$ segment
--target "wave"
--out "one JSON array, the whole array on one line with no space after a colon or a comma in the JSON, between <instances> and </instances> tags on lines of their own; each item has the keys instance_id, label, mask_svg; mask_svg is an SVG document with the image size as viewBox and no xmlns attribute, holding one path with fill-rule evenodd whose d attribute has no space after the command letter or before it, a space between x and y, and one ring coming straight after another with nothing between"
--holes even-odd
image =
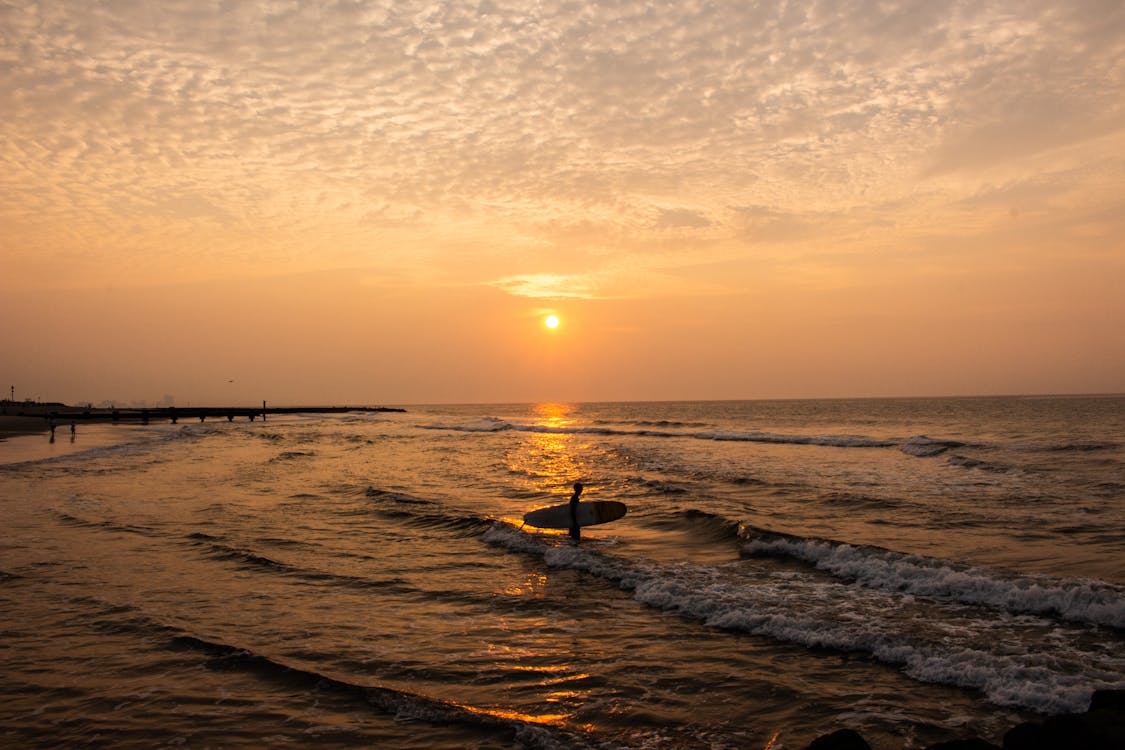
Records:
<instances>
[{"instance_id":1,"label":"wave","mask_svg":"<svg viewBox=\"0 0 1125 750\"><path fill-rule=\"evenodd\" d=\"M420 424L415 426L420 429L443 431L450 431L486 433L504 431L513 429L513 425L503 420L492 417L484 417L479 421L454 425L444 424Z\"/></svg>"},{"instance_id":2,"label":"wave","mask_svg":"<svg viewBox=\"0 0 1125 750\"><path fill-rule=\"evenodd\" d=\"M380 499L407 505L436 505L435 501L406 494L397 492L377 489L369 486L364 492L367 497Z\"/></svg>"},{"instance_id":3,"label":"wave","mask_svg":"<svg viewBox=\"0 0 1125 750\"><path fill-rule=\"evenodd\" d=\"M643 483L645 487L654 491L660 494L678 494L687 493L686 489L664 481L658 480L645 480Z\"/></svg>"},{"instance_id":4,"label":"wave","mask_svg":"<svg viewBox=\"0 0 1125 750\"><path fill-rule=\"evenodd\" d=\"M513 432L570 435L593 435L695 440L715 442L755 443L771 445L805 445L844 449L895 449L913 458L928 459L962 448L984 448L984 444L919 435L883 439L866 435L838 434L804 435L755 431L717 430L678 430L679 427L698 427L707 425L658 421L629 423L648 428L629 430L604 425L612 423L597 423L593 426L562 427L554 425L511 423L495 417L486 417L484 421L465 424L442 424L416 425L423 430L432 430L471 433ZM953 453L947 456L952 466L998 472L1009 472L1009 467ZM1097 451L1116 449L1117 445L1109 443L1069 443L1052 446L1043 450L1060 451Z\"/></svg>"},{"instance_id":5,"label":"wave","mask_svg":"<svg viewBox=\"0 0 1125 750\"><path fill-rule=\"evenodd\" d=\"M402 721L415 721L441 725L454 724L485 731L491 734L498 731L520 746L551 749L575 746L577 738L573 733L555 726L557 720L545 720L540 724L530 716L514 717L511 712L499 711L383 686L358 683L240 647L183 633L169 637L168 646L170 650L197 652L207 656L205 666L212 670L233 670L250 672L261 678L300 689L322 691L327 689L354 698Z\"/></svg>"},{"instance_id":6,"label":"wave","mask_svg":"<svg viewBox=\"0 0 1125 750\"><path fill-rule=\"evenodd\" d=\"M737 542L740 538L741 524L721 515L693 508L686 509L646 518L642 523L647 527L670 532L686 532L693 540L705 542Z\"/></svg>"},{"instance_id":7,"label":"wave","mask_svg":"<svg viewBox=\"0 0 1125 750\"><path fill-rule=\"evenodd\" d=\"M550 716L536 722L536 717L499 711L398 689L379 684L367 684L329 673L320 667L268 654L222 641L215 637L197 635L175 625L168 624L132 605L122 605L86 596L67 597L71 603L83 605L91 610L84 620L104 631L137 636L148 644L159 643L167 651L201 656L206 669L216 671L233 671L249 673L261 680L302 692L317 692L329 690L402 721L427 723L437 726L453 724L481 734L483 745L503 740L523 746L550 750L583 745L578 730L563 728ZM370 660L364 660L364 666L370 668Z\"/></svg>"},{"instance_id":8,"label":"wave","mask_svg":"<svg viewBox=\"0 0 1125 750\"><path fill-rule=\"evenodd\" d=\"M693 428L697 429L709 426L709 423L699 422L686 422L671 420L627 420L623 421L617 420L598 420L593 423L601 425L616 424L625 424L640 427L681 428Z\"/></svg>"},{"instance_id":9,"label":"wave","mask_svg":"<svg viewBox=\"0 0 1125 750\"><path fill-rule=\"evenodd\" d=\"M136 534L146 536L156 536L160 533L155 528L129 524L123 524L108 520L98 521L92 521L64 512L55 510L54 514L60 521L68 525L88 528L105 530L122 533Z\"/></svg>"},{"instance_id":10,"label":"wave","mask_svg":"<svg viewBox=\"0 0 1125 750\"><path fill-rule=\"evenodd\" d=\"M622 423L599 421L590 426L561 426L545 424L520 424L493 417L487 417L480 421L460 424L438 423L416 426L421 429L474 433L521 432L530 433L685 439L718 442L738 442L780 445L795 445L850 449L896 449L908 456L919 458L932 458L960 448L982 448L990 446L980 442L917 435L907 438L880 438L859 434L828 434L806 435L753 430L732 430L702 429L707 424L682 422L640 420L626 423L642 429L625 429L608 425ZM1059 452L1092 452L1118 450L1122 445L1111 442L1065 442L1031 448L1038 451ZM965 468L996 472L1009 472L1010 467L953 454L948 457L951 464ZM1006 448L1020 449L1015 444Z\"/></svg>"},{"instance_id":11,"label":"wave","mask_svg":"<svg viewBox=\"0 0 1125 750\"><path fill-rule=\"evenodd\" d=\"M976 459L957 454L951 454L948 458L948 464L968 469L972 469L996 473L1005 473L1010 471L1010 467L1005 466Z\"/></svg>"},{"instance_id":12,"label":"wave","mask_svg":"<svg viewBox=\"0 0 1125 750\"><path fill-rule=\"evenodd\" d=\"M687 493L686 489L662 480L643 478L645 477L630 477L628 481L632 485L642 488L646 491L662 495Z\"/></svg>"},{"instance_id":13,"label":"wave","mask_svg":"<svg viewBox=\"0 0 1125 750\"><path fill-rule=\"evenodd\" d=\"M290 573L298 573L300 570L287 564L250 551L214 542L204 542L203 545L212 558L236 562L246 566L263 568ZM192 540L198 543L201 540Z\"/></svg>"},{"instance_id":14,"label":"wave","mask_svg":"<svg viewBox=\"0 0 1125 750\"><path fill-rule=\"evenodd\" d=\"M746 556L768 555L788 557L812 564L817 569L870 588L992 608L1012 613L1055 616L1064 620L1125 629L1125 589L1091 580L1006 575L1002 572L868 546L856 546L832 541L789 536L751 529L752 538L742 548Z\"/></svg>"},{"instance_id":15,"label":"wave","mask_svg":"<svg viewBox=\"0 0 1125 750\"><path fill-rule=\"evenodd\" d=\"M277 462L282 462L307 458L314 457L318 454L314 451L285 451L270 459L270 463Z\"/></svg>"},{"instance_id":16,"label":"wave","mask_svg":"<svg viewBox=\"0 0 1125 750\"><path fill-rule=\"evenodd\" d=\"M452 431L472 433L509 431L548 434L599 435L665 438L684 438L710 441L731 442L748 442L772 444L807 445L848 448L884 448L898 445L903 441L872 438L860 435L798 435L753 431L715 430L688 432L649 429L629 430L598 426L584 427L565 427L537 424L521 425L489 417L487 421L464 424L442 424L418 425L419 429Z\"/></svg>"},{"instance_id":17,"label":"wave","mask_svg":"<svg viewBox=\"0 0 1125 750\"><path fill-rule=\"evenodd\" d=\"M659 438L676 438L718 442L739 442L778 445L794 445L849 449L879 449L894 448L906 455L917 458L931 458L959 448L981 448L984 444L918 435L908 438L877 438L863 435L841 434L801 435L757 431L717 430L697 431L677 431L665 429L623 429L604 426L580 427L564 427L537 424L521 425L490 417L484 421L465 424L441 424L419 425L420 429L453 431L469 433L493 433L505 431L547 434L561 434ZM1009 471L1010 467L951 453L948 458L950 465L971 469L1000 473ZM1068 444L1049 448L1058 451L1076 450L1087 451L1112 449L1117 445L1099 444ZM668 427L697 426L691 423L637 422L637 426Z\"/></svg>"},{"instance_id":18,"label":"wave","mask_svg":"<svg viewBox=\"0 0 1125 750\"><path fill-rule=\"evenodd\" d=\"M1083 711L1095 689L1125 687L1125 658L1108 656L1101 645L1086 646L1057 632L1059 624L1028 625L1013 616L1001 621L961 609L938 610L901 593L856 589L833 580L792 571L760 571L739 563L711 566L688 563L664 564L631 561L605 553L593 545L580 546L524 532L500 522L484 535L488 543L522 553L540 556L549 567L571 569L614 582L643 604L701 621L706 626L746 633L813 648L865 653L882 663L899 668L916 680L980 690L997 705L1016 706L1048 714ZM1042 649L1042 640L1059 638L1051 649ZM1002 627L1009 636L998 641L995 628Z\"/></svg>"},{"instance_id":19,"label":"wave","mask_svg":"<svg viewBox=\"0 0 1125 750\"><path fill-rule=\"evenodd\" d=\"M245 568L279 574L311 583L336 585L356 589L374 589L399 593L418 593L401 577L375 579L317 570L276 560L254 551L226 544L221 538L197 532L183 537L193 546L202 549L207 556L215 559L235 563ZM260 541L275 547L290 546L294 544L273 538Z\"/></svg>"},{"instance_id":20,"label":"wave","mask_svg":"<svg viewBox=\"0 0 1125 750\"><path fill-rule=\"evenodd\" d=\"M820 493L817 497L818 502L830 506L840 506L850 509L856 509L861 508L875 510L886 510L900 507L904 504L902 500L875 496L848 491L826 491Z\"/></svg>"},{"instance_id":21,"label":"wave","mask_svg":"<svg viewBox=\"0 0 1125 750\"><path fill-rule=\"evenodd\" d=\"M1121 445L1117 443L1107 442L1076 442L1072 443L1064 443L1051 446L1046 449L1055 452L1086 452L1107 451L1119 449Z\"/></svg>"},{"instance_id":22,"label":"wave","mask_svg":"<svg viewBox=\"0 0 1125 750\"><path fill-rule=\"evenodd\" d=\"M364 494L378 503L377 508L382 514L404 520L409 524L421 527L455 532L460 536L475 536L489 528L494 519L466 512L461 512L432 500L401 493L368 487Z\"/></svg>"},{"instance_id":23,"label":"wave","mask_svg":"<svg viewBox=\"0 0 1125 750\"><path fill-rule=\"evenodd\" d=\"M966 443L959 441L934 439L920 434L903 441L899 444L899 448L902 452L915 457L929 457L939 455L950 449L964 447Z\"/></svg>"},{"instance_id":24,"label":"wave","mask_svg":"<svg viewBox=\"0 0 1125 750\"><path fill-rule=\"evenodd\" d=\"M883 448L896 446L895 440L884 440L858 435L818 435L808 436L760 432L719 431L713 432L699 433L693 436L706 440L765 443L771 444L804 445L845 448Z\"/></svg>"}]
</instances>

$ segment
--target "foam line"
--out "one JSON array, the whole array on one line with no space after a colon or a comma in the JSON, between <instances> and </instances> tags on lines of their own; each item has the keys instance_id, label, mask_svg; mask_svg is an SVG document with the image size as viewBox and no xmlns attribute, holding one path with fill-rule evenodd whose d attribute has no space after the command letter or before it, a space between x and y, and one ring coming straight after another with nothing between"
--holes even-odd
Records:
<instances>
[{"instance_id":1,"label":"foam line","mask_svg":"<svg viewBox=\"0 0 1125 750\"><path fill-rule=\"evenodd\" d=\"M1057 647L1048 653L1041 648L1042 639L1057 625L1034 625L1022 636L1014 615L997 625L995 616L981 617L953 609L942 611L912 603L910 596L892 592L860 589L815 575L790 571L761 573L738 563L726 566L707 566L684 563L672 565L632 562L585 547L524 532L499 522L483 537L490 544L542 557L548 566L573 569L614 582L643 604L699 620L707 626L733 630L815 648L862 652L919 680L980 690L994 703L1051 713L1083 711L1095 689L1125 687L1125 656L1107 656L1102 650L1075 644ZM995 628L1007 628L1009 637L997 641Z\"/></svg>"},{"instance_id":2,"label":"foam line","mask_svg":"<svg viewBox=\"0 0 1125 750\"><path fill-rule=\"evenodd\" d=\"M1009 612L1056 616L1065 620L1125 629L1125 591L1112 585L1092 580L1021 576L1013 576L980 567L960 566L946 561L882 549L797 537L753 538L742 547L746 555L782 555L810 563L819 569L870 588L986 607Z\"/></svg>"}]
</instances>

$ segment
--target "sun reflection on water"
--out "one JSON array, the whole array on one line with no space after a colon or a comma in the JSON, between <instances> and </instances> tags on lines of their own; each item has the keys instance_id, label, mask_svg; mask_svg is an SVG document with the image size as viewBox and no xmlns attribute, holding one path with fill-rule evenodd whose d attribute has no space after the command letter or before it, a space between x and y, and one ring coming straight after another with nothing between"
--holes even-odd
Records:
<instances>
[{"instance_id":1,"label":"sun reflection on water","mask_svg":"<svg viewBox=\"0 0 1125 750\"><path fill-rule=\"evenodd\" d=\"M570 416L575 407L569 404L555 403L542 403L534 407L535 427L550 430L545 432L527 432L507 456L508 470L514 475L528 477L527 490L537 492L556 492L562 487L566 487L583 476L583 466L576 460L574 449L575 435L566 431L575 421Z\"/></svg>"},{"instance_id":2,"label":"sun reflection on water","mask_svg":"<svg viewBox=\"0 0 1125 750\"><path fill-rule=\"evenodd\" d=\"M589 697L589 689L583 689L593 675L576 668L575 644L569 635L559 633L546 619L541 629L529 628L527 622L523 622L524 648L506 649L502 657L506 669L526 675L534 681L541 711L530 708L515 711L511 706L464 707L471 711L495 717L543 725L566 726L570 729L593 731L593 726L572 724L577 710ZM529 503L526 510L567 501L561 491L568 491L573 483L583 479L586 472L577 450L581 445L581 437L570 431L576 420L572 417L575 406L562 403L544 403L534 406L532 425L537 429L522 433L505 457L508 470L514 477L523 478L523 489L527 496L538 499ZM529 570L502 583L494 590L496 595L537 600L552 597L550 572ZM536 534L565 535L566 531L535 529ZM522 518L505 519L517 527L522 527Z\"/></svg>"},{"instance_id":3,"label":"sun reflection on water","mask_svg":"<svg viewBox=\"0 0 1125 750\"><path fill-rule=\"evenodd\" d=\"M481 716L551 726L561 726L574 714L567 713L561 714L534 714L521 712L513 710L493 707L485 708L464 704L453 703L470 714Z\"/></svg>"},{"instance_id":4,"label":"sun reflection on water","mask_svg":"<svg viewBox=\"0 0 1125 750\"><path fill-rule=\"evenodd\" d=\"M515 582L500 590L501 594L509 596L524 596L536 598L542 598L545 594L545 590L547 583L547 574L529 572L526 581L519 582Z\"/></svg>"},{"instance_id":5,"label":"sun reflection on water","mask_svg":"<svg viewBox=\"0 0 1125 750\"><path fill-rule=\"evenodd\" d=\"M560 403L541 403L534 406L534 411L538 419L538 424L553 427L562 428L571 424L573 420L568 418L570 413L574 409L573 405Z\"/></svg>"}]
</instances>

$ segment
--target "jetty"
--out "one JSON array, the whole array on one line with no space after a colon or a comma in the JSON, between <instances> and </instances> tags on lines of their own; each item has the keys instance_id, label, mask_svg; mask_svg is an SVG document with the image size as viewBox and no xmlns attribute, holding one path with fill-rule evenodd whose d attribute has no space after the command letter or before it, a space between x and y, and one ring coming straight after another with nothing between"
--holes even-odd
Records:
<instances>
[{"instance_id":1,"label":"jetty","mask_svg":"<svg viewBox=\"0 0 1125 750\"><path fill-rule=\"evenodd\" d=\"M197 420L204 423L208 418L232 422L236 419L247 419L251 421L261 418L264 422L269 415L389 412L406 412L401 408L377 406L305 406L291 407L269 406L264 402L259 406L220 406L100 408L75 406L58 403L39 403L4 401L0 407L3 416L22 419L37 418L43 420L43 427L48 428L65 423L88 422L125 422L147 424L151 422L167 421L175 424L182 420Z\"/></svg>"}]
</instances>

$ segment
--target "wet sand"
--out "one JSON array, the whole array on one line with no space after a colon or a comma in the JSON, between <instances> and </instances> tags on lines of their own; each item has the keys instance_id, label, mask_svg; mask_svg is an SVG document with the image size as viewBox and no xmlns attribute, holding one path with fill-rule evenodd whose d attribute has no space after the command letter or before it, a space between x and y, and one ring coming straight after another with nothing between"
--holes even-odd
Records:
<instances>
[{"instance_id":1,"label":"wet sand","mask_svg":"<svg viewBox=\"0 0 1125 750\"><path fill-rule=\"evenodd\" d=\"M133 440L140 426L133 424L113 424L106 422L83 423L76 421L75 429L72 433L70 420L57 419L53 435L46 419L39 417L16 417L8 415L0 415L0 465L7 465L58 457L113 445Z\"/></svg>"},{"instance_id":2,"label":"wet sand","mask_svg":"<svg viewBox=\"0 0 1125 750\"><path fill-rule=\"evenodd\" d=\"M47 420L42 417L0 415L0 441L16 436L37 434L47 432L49 428Z\"/></svg>"}]
</instances>

